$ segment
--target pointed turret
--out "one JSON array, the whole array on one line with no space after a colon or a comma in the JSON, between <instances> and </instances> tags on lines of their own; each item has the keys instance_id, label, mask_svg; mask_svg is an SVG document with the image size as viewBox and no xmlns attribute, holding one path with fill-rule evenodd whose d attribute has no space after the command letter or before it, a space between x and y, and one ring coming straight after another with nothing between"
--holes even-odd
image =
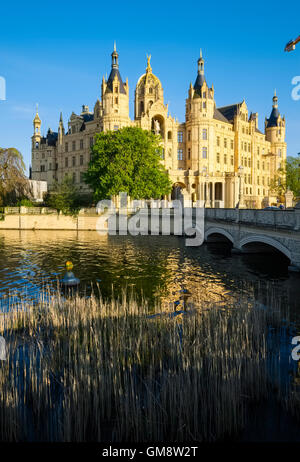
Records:
<instances>
[{"instance_id":1,"label":"pointed turret","mask_svg":"<svg viewBox=\"0 0 300 462\"><path fill-rule=\"evenodd\" d=\"M106 83L106 91L108 91L113 92L114 86L114 84L117 84L118 92L124 94L126 94L126 90L120 74L119 69L118 57L119 57L118 53L116 49L116 45L114 42L114 50L111 55L112 59L111 70L109 77Z\"/></svg>"},{"instance_id":2,"label":"pointed turret","mask_svg":"<svg viewBox=\"0 0 300 462\"><path fill-rule=\"evenodd\" d=\"M111 65L111 71L108 79L103 78L102 82L101 99L101 108L97 107L99 116L103 117L103 130L112 129L116 130L127 124L129 120L129 90L128 81L123 82L119 71L119 64L118 60L119 56L116 48L116 44L114 42L114 49L111 55L112 60Z\"/></svg>"},{"instance_id":3,"label":"pointed turret","mask_svg":"<svg viewBox=\"0 0 300 462\"><path fill-rule=\"evenodd\" d=\"M269 119L266 118L265 123L265 127L266 139L272 143L272 147L271 148L273 153L281 153L286 152L285 135L285 129L286 127L285 122L285 118L281 116L278 106L278 99L277 94L275 89L273 100L273 105L271 113Z\"/></svg>"},{"instance_id":4,"label":"pointed turret","mask_svg":"<svg viewBox=\"0 0 300 462\"><path fill-rule=\"evenodd\" d=\"M278 108L278 98L275 90L273 98L273 108L269 119L267 119L267 121L266 128L277 127L278 125L278 120L280 116L280 114Z\"/></svg>"},{"instance_id":5,"label":"pointed turret","mask_svg":"<svg viewBox=\"0 0 300 462\"><path fill-rule=\"evenodd\" d=\"M63 118L62 113L61 111L60 116L58 131L58 141L60 145L61 145L63 141L63 137L65 134L65 132L63 122Z\"/></svg>"},{"instance_id":6,"label":"pointed turret","mask_svg":"<svg viewBox=\"0 0 300 462\"><path fill-rule=\"evenodd\" d=\"M201 92L202 87L204 82L205 82L204 67L204 62L205 64L202 54L202 50L200 50L200 56L197 62L198 64L198 73L194 86L194 90L197 91Z\"/></svg>"}]
</instances>

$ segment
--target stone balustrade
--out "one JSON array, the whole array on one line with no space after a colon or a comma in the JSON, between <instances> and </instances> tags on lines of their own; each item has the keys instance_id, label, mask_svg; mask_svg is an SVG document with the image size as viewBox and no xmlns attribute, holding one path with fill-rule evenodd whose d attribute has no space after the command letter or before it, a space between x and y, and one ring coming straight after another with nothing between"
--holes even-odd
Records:
<instances>
[{"instance_id":1,"label":"stone balustrade","mask_svg":"<svg viewBox=\"0 0 300 462\"><path fill-rule=\"evenodd\" d=\"M300 230L300 209L282 210L269 210L247 209L233 209L209 208L205 210L205 218L209 220L232 222L261 227L268 227L295 230Z\"/></svg>"}]
</instances>

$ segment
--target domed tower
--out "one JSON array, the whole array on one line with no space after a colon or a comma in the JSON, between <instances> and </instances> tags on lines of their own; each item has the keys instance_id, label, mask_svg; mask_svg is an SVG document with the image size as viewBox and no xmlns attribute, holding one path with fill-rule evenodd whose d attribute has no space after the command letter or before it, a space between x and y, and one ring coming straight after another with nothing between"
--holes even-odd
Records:
<instances>
[{"instance_id":1,"label":"domed tower","mask_svg":"<svg viewBox=\"0 0 300 462\"><path fill-rule=\"evenodd\" d=\"M275 155L276 157L273 164L273 174L276 173L277 169L281 167L282 162L286 160L286 151L285 134L286 128L285 117L282 117L279 111L278 106L278 98L275 90L273 101L273 106L270 118L265 120L265 130L266 138L271 144L271 153Z\"/></svg>"},{"instance_id":2,"label":"domed tower","mask_svg":"<svg viewBox=\"0 0 300 462\"><path fill-rule=\"evenodd\" d=\"M147 58L147 64L146 73L142 75L138 81L135 92L135 119L137 120L142 118L146 114L150 112L151 106L155 103L159 101L163 104L164 101L163 90L160 80L152 73L152 69L150 64L151 54Z\"/></svg>"},{"instance_id":3,"label":"domed tower","mask_svg":"<svg viewBox=\"0 0 300 462\"><path fill-rule=\"evenodd\" d=\"M186 100L186 165L188 169L197 170L201 168L203 163L206 168L208 158L209 142L213 137L209 135L210 126L209 125L209 120L213 119L215 107L214 94L214 88L209 88L206 81L204 71L204 60L202 55L202 51L200 51L200 56L198 60L198 71L196 80L193 87L192 82L189 88L188 97Z\"/></svg>"},{"instance_id":4,"label":"domed tower","mask_svg":"<svg viewBox=\"0 0 300 462\"><path fill-rule=\"evenodd\" d=\"M119 70L118 55L115 44L114 46L114 50L111 55L112 59L111 70L108 80L103 77L102 84L102 95L103 117L103 130L114 130L130 125L129 112L129 92L128 79L123 83Z\"/></svg>"},{"instance_id":5,"label":"domed tower","mask_svg":"<svg viewBox=\"0 0 300 462\"><path fill-rule=\"evenodd\" d=\"M36 112L35 116L33 120L33 135L32 140L34 144L33 147L36 147L36 143L38 143L39 144L41 140L41 127L42 123L38 113L38 105L36 108Z\"/></svg>"},{"instance_id":6,"label":"domed tower","mask_svg":"<svg viewBox=\"0 0 300 462\"><path fill-rule=\"evenodd\" d=\"M36 179L39 180L40 178L40 171L39 152L41 144L41 120L38 114L38 106L36 109L36 114L33 120L33 124L34 132L32 138L32 154L30 175L32 179Z\"/></svg>"},{"instance_id":7,"label":"domed tower","mask_svg":"<svg viewBox=\"0 0 300 462\"><path fill-rule=\"evenodd\" d=\"M34 149L38 149L40 144L41 136L41 120L39 117L38 112L38 108L37 106L36 113L36 114L33 120L34 133L32 137L32 148Z\"/></svg>"},{"instance_id":8,"label":"domed tower","mask_svg":"<svg viewBox=\"0 0 300 462\"><path fill-rule=\"evenodd\" d=\"M153 74L150 63L151 55L147 57L147 63L146 72L140 77L136 86L135 95L135 120L137 125L146 130L151 130L160 137L160 141L162 148L162 161L166 169L174 169L177 162L177 129L178 123L170 115L168 111L168 105L164 105L164 97L162 85L158 77Z\"/></svg>"}]
</instances>

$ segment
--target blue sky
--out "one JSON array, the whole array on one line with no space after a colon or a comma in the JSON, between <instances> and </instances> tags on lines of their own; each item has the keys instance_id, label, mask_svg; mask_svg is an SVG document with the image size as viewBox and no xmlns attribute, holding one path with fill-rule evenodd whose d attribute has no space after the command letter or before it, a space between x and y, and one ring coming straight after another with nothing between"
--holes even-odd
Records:
<instances>
[{"instance_id":1,"label":"blue sky","mask_svg":"<svg viewBox=\"0 0 300 462\"><path fill-rule=\"evenodd\" d=\"M258 112L260 129L264 130L264 118L270 114L274 89L278 91L280 112L287 118L287 133L288 155L296 155L300 150L300 101L294 101L291 96L293 77L300 75L300 46L292 53L282 52L287 41L300 35L300 2L259 1L255 0L245 3L238 1L225 1L184 3L175 1L147 2L126 1L104 2L90 0L86 2L8 2L1 5L0 52L0 76L6 77L7 99L0 102L0 147L16 147L23 153L27 167L30 163L32 126L36 102L42 122L42 131L46 132L49 127L56 131L61 110L65 125L72 111L79 112L82 104L88 104L92 109L96 100L100 96L102 75L110 71L113 42L117 42L121 74L124 81L128 76L130 89L130 112L133 117L134 88L146 65L146 53L152 53L152 70L161 80L164 88L165 102L169 102L170 114L184 122L185 99L190 81L195 81L199 49L203 48L206 76L209 85L214 84L217 107L246 100L249 110Z\"/></svg>"}]
</instances>

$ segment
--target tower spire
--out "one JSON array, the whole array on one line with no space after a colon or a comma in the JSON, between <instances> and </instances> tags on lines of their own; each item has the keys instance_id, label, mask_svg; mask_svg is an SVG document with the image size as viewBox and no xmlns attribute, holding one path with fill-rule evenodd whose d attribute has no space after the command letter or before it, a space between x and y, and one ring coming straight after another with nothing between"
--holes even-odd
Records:
<instances>
[{"instance_id":1,"label":"tower spire","mask_svg":"<svg viewBox=\"0 0 300 462\"><path fill-rule=\"evenodd\" d=\"M200 49L200 56L198 60L198 75L204 75L204 61L202 53L202 49Z\"/></svg>"},{"instance_id":2,"label":"tower spire","mask_svg":"<svg viewBox=\"0 0 300 462\"><path fill-rule=\"evenodd\" d=\"M278 107L278 99L276 90L275 88L273 99L273 108L277 109Z\"/></svg>"},{"instance_id":3,"label":"tower spire","mask_svg":"<svg viewBox=\"0 0 300 462\"><path fill-rule=\"evenodd\" d=\"M116 42L114 42L114 50L111 55L112 57L112 69L117 69L119 68L118 61L118 54L116 48Z\"/></svg>"}]
</instances>

